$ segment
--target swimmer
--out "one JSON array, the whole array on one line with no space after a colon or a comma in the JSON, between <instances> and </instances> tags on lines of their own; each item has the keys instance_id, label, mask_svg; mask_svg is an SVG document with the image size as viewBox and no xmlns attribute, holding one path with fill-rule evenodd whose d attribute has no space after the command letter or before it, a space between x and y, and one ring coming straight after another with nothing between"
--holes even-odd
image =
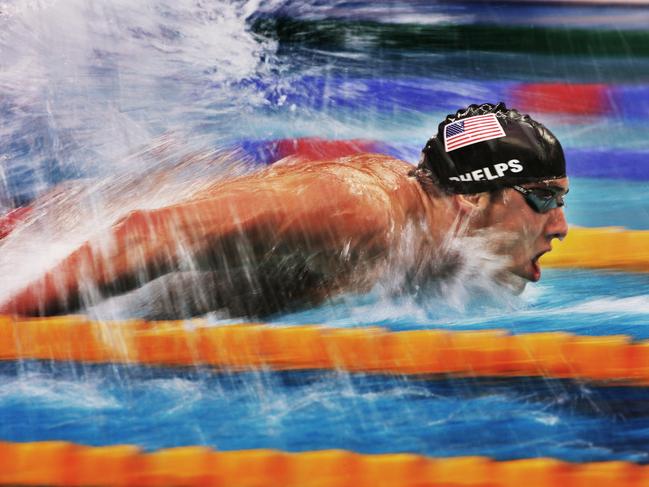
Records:
<instances>
[{"instance_id":1,"label":"swimmer","mask_svg":"<svg viewBox=\"0 0 649 487\"><path fill-rule=\"evenodd\" d=\"M309 162L289 158L255 173L216 183L186 201L159 209L134 211L116 223L102 239L84 243L32 284L0 302L0 314L45 315L68 313L91 306L102 300L130 310L134 316L151 319L183 318L221 310L232 316L258 317L313 306L343 292L368 290L390 269L406 243L409 257L396 260L413 279L435 279L445 254L440 250L451 236L496 235L492 251L506 262L500 279L521 289L525 282L540 280L539 258L551 249L551 240L564 238L568 230L562 207L568 188L562 145L543 125L501 104L472 105L446 118L424 148L418 168L394 158L373 153Z\"/></svg>"}]
</instances>

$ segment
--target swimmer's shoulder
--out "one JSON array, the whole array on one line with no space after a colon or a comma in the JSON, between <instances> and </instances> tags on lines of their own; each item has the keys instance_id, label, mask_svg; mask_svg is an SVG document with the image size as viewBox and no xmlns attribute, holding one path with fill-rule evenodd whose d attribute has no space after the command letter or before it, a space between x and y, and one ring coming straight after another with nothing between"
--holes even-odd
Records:
<instances>
[{"instance_id":1,"label":"swimmer's shoulder","mask_svg":"<svg viewBox=\"0 0 649 487\"><path fill-rule=\"evenodd\" d=\"M302 160L292 157L284 159L260 171L216 184L205 195L222 197L230 193L239 198L248 192L258 198L266 194L279 194L283 193L311 195L318 194L340 204L343 199L355 204L365 203L370 204L376 203L376 199L385 200L386 198L412 199L415 195L418 184L410 174L413 168L411 164L393 157L381 154L364 153L350 156L317 160Z\"/></svg>"},{"instance_id":2,"label":"swimmer's shoulder","mask_svg":"<svg viewBox=\"0 0 649 487\"><path fill-rule=\"evenodd\" d=\"M304 184L309 180L322 191L341 193L349 193L350 197L364 199L369 201L378 198L385 201L386 198L407 207L419 205L421 197L421 188L415 177L412 176L413 165L405 161L384 154L368 153L364 153L330 159L302 161L295 159L288 159L275 164L268 169L268 173L260 177L279 178L285 180L296 178Z\"/></svg>"},{"instance_id":3,"label":"swimmer's shoulder","mask_svg":"<svg viewBox=\"0 0 649 487\"><path fill-rule=\"evenodd\" d=\"M403 169L413 167L410 163L404 161L388 155L376 153L359 153L351 155L332 158L312 159L307 159L296 156L289 156L272 164L268 169L272 171L276 170L281 172L291 170L298 170L312 168L321 168L332 165L355 167L363 167L368 168L383 167L395 169Z\"/></svg>"},{"instance_id":4,"label":"swimmer's shoulder","mask_svg":"<svg viewBox=\"0 0 649 487\"><path fill-rule=\"evenodd\" d=\"M390 196L404 198L413 198L419 196L420 186L413 174L414 166L407 162L388 155L368 153L350 157L348 161L341 161L353 171L359 172L364 174L372 181Z\"/></svg>"},{"instance_id":5,"label":"swimmer's shoulder","mask_svg":"<svg viewBox=\"0 0 649 487\"><path fill-rule=\"evenodd\" d=\"M338 178L348 178L355 179L360 178L364 175L372 178L377 182L394 183L408 179L412 179L409 174L413 168L411 164L388 155L372 153L362 153L349 156L318 160L302 160L295 158L287 158L272 165L267 172L268 176L278 176L290 174L301 174L307 176L312 175L324 178L331 176Z\"/></svg>"}]
</instances>

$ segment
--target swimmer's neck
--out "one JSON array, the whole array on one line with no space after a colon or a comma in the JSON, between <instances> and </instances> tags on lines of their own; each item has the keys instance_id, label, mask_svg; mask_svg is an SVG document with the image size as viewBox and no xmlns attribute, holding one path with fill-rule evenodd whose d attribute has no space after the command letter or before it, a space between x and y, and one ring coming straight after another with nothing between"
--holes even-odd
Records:
<instances>
[{"instance_id":1,"label":"swimmer's neck","mask_svg":"<svg viewBox=\"0 0 649 487\"><path fill-rule=\"evenodd\" d=\"M457 200L454 196L445 193L433 184L422 184L418 181L414 180L418 197L426 228L427 235L435 242L440 244L446 239L453 236L465 235L469 229L470 219L464 217L459 210Z\"/></svg>"}]
</instances>

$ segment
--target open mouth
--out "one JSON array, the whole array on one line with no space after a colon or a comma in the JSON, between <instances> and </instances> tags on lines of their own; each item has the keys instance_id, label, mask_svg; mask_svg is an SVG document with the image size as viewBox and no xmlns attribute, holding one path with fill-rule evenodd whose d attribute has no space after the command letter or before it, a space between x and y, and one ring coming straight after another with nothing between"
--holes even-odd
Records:
<instances>
[{"instance_id":1,"label":"open mouth","mask_svg":"<svg viewBox=\"0 0 649 487\"><path fill-rule=\"evenodd\" d=\"M540 280L541 274L541 269L539 261L542 256L543 255L552 249L548 249L543 251L542 251L537 254L531 259L532 269L533 270L532 281L536 282Z\"/></svg>"}]
</instances>

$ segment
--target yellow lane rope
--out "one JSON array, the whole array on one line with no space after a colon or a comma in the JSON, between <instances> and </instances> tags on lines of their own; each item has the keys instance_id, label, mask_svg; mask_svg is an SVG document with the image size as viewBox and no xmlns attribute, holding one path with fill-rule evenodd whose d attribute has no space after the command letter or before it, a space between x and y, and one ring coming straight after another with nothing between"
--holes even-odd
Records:
<instances>
[{"instance_id":1,"label":"yellow lane rope","mask_svg":"<svg viewBox=\"0 0 649 487\"><path fill-rule=\"evenodd\" d=\"M251 450L218 452L199 446L173 448L145 454L134 446L125 445L117 446L89 447L65 442L0 443L0 485L96 486L165 487L169 486L234 487L413 487L435 486L454 487L466 486L495 487L557 487L649 486L649 467L621 461L582 463L569 463L548 458L542 458L505 461L493 461L485 457L434 458L411 454L381 454L365 455L343 450L331 450L291 453L274 450Z\"/></svg>"},{"instance_id":2,"label":"yellow lane rope","mask_svg":"<svg viewBox=\"0 0 649 487\"><path fill-rule=\"evenodd\" d=\"M580 336L562 332L535 333L511 335L501 330L468 331L424 330L392 332L376 327L346 329L311 325L285 327L257 324L210 326L201 321L155 322L134 321L116 322L95 322L79 316L35 319L0 318L0 360L37 359L91 363L123 363L178 366L206 365L227 370L244 370L266 368L272 370L336 369L345 371L394 374L444 374L464 376L537 376L626 382L639 385L649 383L649 341L632 342L628 336Z\"/></svg>"},{"instance_id":3,"label":"yellow lane rope","mask_svg":"<svg viewBox=\"0 0 649 487\"><path fill-rule=\"evenodd\" d=\"M561 242L555 242L553 251L543 256L541 262L544 266L555 267L575 267L629 271L649 272L649 231L626 230L618 227L584 228L578 227L571 227L565 240Z\"/></svg>"}]
</instances>

